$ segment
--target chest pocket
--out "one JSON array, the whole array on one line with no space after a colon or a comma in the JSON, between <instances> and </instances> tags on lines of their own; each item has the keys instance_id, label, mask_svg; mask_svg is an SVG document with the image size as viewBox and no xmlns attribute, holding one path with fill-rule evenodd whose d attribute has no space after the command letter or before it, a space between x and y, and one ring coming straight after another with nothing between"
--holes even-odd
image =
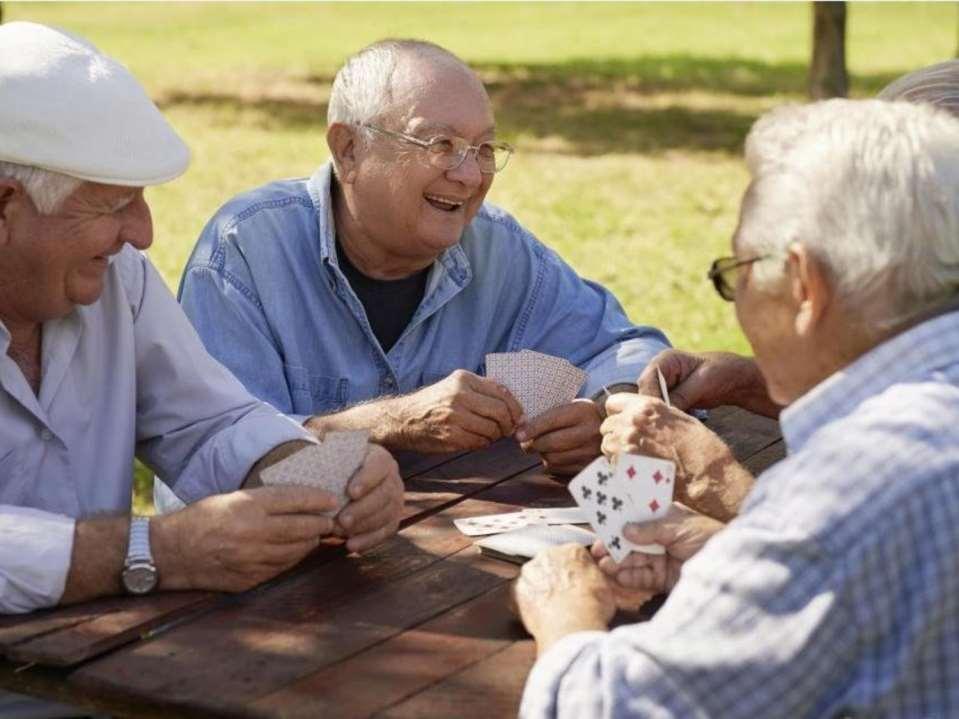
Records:
<instances>
[{"instance_id":1,"label":"chest pocket","mask_svg":"<svg viewBox=\"0 0 959 719\"><path fill-rule=\"evenodd\" d=\"M323 414L341 410L346 406L349 395L349 379L329 377L310 372L305 368L292 365L283 365L293 405L293 414Z\"/></svg>"}]
</instances>

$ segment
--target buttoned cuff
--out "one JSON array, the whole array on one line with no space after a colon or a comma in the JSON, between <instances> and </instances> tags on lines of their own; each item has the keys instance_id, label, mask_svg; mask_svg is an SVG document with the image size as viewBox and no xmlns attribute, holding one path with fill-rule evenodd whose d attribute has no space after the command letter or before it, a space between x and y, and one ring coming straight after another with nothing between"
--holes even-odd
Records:
<instances>
[{"instance_id":1,"label":"buttoned cuff","mask_svg":"<svg viewBox=\"0 0 959 719\"><path fill-rule=\"evenodd\" d=\"M0 504L0 614L26 613L37 609L56 605L63 594L71 562L76 520L66 516L29 508Z\"/></svg>"}]
</instances>

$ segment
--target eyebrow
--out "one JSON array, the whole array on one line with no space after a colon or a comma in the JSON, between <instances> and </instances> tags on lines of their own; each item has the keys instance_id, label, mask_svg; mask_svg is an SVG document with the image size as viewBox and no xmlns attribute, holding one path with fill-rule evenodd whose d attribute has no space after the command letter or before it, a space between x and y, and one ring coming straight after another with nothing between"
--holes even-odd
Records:
<instances>
[{"instance_id":1,"label":"eyebrow","mask_svg":"<svg viewBox=\"0 0 959 719\"><path fill-rule=\"evenodd\" d=\"M417 127L410 132L417 134L429 132L441 131L453 135L458 135L455 129L450 126L443 123L427 123ZM490 135L495 137L496 129L495 124L490 126L477 136L481 137Z\"/></svg>"}]
</instances>

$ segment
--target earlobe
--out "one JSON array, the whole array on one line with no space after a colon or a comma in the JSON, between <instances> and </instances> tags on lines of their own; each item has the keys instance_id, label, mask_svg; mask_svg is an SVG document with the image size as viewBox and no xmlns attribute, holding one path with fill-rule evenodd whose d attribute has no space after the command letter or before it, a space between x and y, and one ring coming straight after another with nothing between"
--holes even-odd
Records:
<instances>
[{"instance_id":1,"label":"earlobe","mask_svg":"<svg viewBox=\"0 0 959 719\"><path fill-rule=\"evenodd\" d=\"M334 123L327 130L327 141L337 172L338 179L343 183L350 184L356 179L356 147L355 134L353 128L341 123Z\"/></svg>"}]
</instances>

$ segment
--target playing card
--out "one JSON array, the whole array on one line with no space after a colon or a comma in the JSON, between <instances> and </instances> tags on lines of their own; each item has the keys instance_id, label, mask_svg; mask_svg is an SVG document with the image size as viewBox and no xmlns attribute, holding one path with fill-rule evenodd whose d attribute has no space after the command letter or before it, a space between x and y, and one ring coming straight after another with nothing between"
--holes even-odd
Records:
<instances>
[{"instance_id":1,"label":"playing card","mask_svg":"<svg viewBox=\"0 0 959 719\"><path fill-rule=\"evenodd\" d=\"M516 512L488 515L474 517L455 519L454 524L460 532L468 536L479 536L500 533L524 527L531 523L527 514L523 511Z\"/></svg>"},{"instance_id":2,"label":"playing card","mask_svg":"<svg viewBox=\"0 0 959 719\"><path fill-rule=\"evenodd\" d=\"M524 512L528 519L530 524L544 524L549 525L572 524L588 524L589 520L586 511L579 507L565 507L561 508L527 508Z\"/></svg>"},{"instance_id":3,"label":"playing card","mask_svg":"<svg viewBox=\"0 0 959 719\"><path fill-rule=\"evenodd\" d=\"M575 502L586 512L590 525L601 538L611 555L617 562L621 562L635 547L622 536L622 528L628 520L629 498L624 492L616 491L613 482L614 471L604 456L595 460L577 475L567 486Z\"/></svg>"},{"instance_id":4,"label":"playing card","mask_svg":"<svg viewBox=\"0 0 959 719\"><path fill-rule=\"evenodd\" d=\"M481 539L476 542L482 553L516 563L522 563L527 559L534 557L537 553L550 547L571 543L576 543L582 546L590 546L595 540L593 533L581 528L568 525L549 526L543 525L534 525Z\"/></svg>"},{"instance_id":5,"label":"playing card","mask_svg":"<svg viewBox=\"0 0 959 719\"><path fill-rule=\"evenodd\" d=\"M311 445L262 471L261 478L265 485L298 485L316 487L329 491L338 499L336 508L327 512L327 516L335 516L349 500L346 490L349 480L362 464L367 453L369 432L365 430L334 432L327 435L321 443Z\"/></svg>"},{"instance_id":6,"label":"playing card","mask_svg":"<svg viewBox=\"0 0 959 719\"><path fill-rule=\"evenodd\" d=\"M531 419L556 406L572 401L576 396L586 378L586 373L564 359L528 350L511 353L493 353L486 355L486 376L496 380L508 388L523 408L527 419Z\"/></svg>"},{"instance_id":7,"label":"playing card","mask_svg":"<svg viewBox=\"0 0 959 719\"><path fill-rule=\"evenodd\" d=\"M675 487L675 465L672 461L632 454L623 454L618 456L614 475L615 483L628 494L634 507L630 521L640 522L659 518L665 515L672 501Z\"/></svg>"}]
</instances>

